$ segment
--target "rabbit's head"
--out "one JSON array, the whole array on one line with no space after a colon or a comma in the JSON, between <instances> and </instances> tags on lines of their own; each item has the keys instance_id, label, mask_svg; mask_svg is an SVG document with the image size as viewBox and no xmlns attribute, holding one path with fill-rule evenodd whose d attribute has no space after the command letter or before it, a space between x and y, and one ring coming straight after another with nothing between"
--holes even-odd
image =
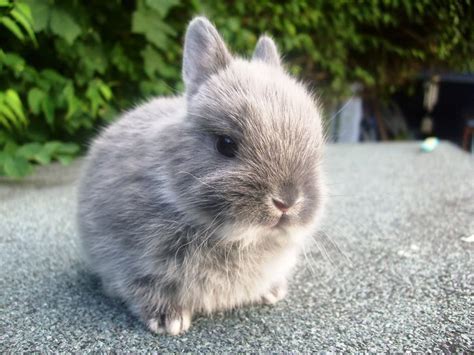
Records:
<instances>
[{"instance_id":1,"label":"rabbit's head","mask_svg":"<svg viewBox=\"0 0 474 355\"><path fill-rule=\"evenodd\" d=\"M277 49L271 38L264 36L259 39L252 58L248 60L232 57L217 31L207 19L199 17L190 22L185 39L183 67L183 76L186 87L187 115L179 134L177 148L169 163L171 186L180 209L193 219L208 224L210 228L225 228L230 238L245 238L246 230L263 230L286 233L293 228L302 228L312 225L318 216L322 203L323 187L320 169L323 141L320 113L314 99L304 86L288 75L281 65Z\"/></svg>"}]
</instances>

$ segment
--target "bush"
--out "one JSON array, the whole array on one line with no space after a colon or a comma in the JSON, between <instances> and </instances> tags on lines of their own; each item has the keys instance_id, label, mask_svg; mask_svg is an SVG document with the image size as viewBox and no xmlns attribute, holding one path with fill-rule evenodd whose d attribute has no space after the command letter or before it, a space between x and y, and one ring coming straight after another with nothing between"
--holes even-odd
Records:
<instances>
[{"instance_id":1,"label":"bush","mask_svg":"<svg viewBox=\"0 0 474 355\"><path fill-rule=\"evenodd\" d=\"M274 36L285 57L291 72L316 85L327 102L346 94L350 84L356 81L363 82L367 94L380 98L397 89L423 69L474 71L474 25L470 0L435 1L429 0L376 0L356 2L349 0L294 1L276 4L269 1L143 0L106 1L50 0L0 0L0 174L18 178L31 172L35 164L47 164L54 159L66 165L80 153L97 128L113 119L119 112L153 95L170 95L181 91L180 66L183 34L187 23L194 14L204 13L212 19L235 51L250 55L260 33L267 32Z\"/></svg>"}]
</instances>

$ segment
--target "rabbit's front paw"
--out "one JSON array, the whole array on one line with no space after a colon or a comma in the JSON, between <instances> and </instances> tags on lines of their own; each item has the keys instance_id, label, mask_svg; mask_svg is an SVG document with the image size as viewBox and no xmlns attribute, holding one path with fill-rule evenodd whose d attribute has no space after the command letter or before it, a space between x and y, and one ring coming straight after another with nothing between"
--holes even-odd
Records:
<instances>
[{"instance_id":1,"label":"rabbit's front paw","mask_svg":"<svg viewBox=\"0 0 474 355\"><path fill-rule=\"evenodd\" d=\"M287 286L286 282L282 282L273 286L269 291L262 296L262 302L265 304L271 305L276 303L281 300L286 296L287 292Z\"/></svg>"},{"instance_id":2,"label":"rabbit's front paw","mask_svg":"<svg viewBox=\"0 0 474 355\"><path fill-rule=\"evenodd\" d=\"M157 317L149 319L147 322L148 329L154 333L158 333L161 334L166 333L170 335L178 335L183 333L188 330L191 324L191 319L192 315L189 311L181 309L173 309L166 312L159 314Z\"/></svg>"}]
</instances>

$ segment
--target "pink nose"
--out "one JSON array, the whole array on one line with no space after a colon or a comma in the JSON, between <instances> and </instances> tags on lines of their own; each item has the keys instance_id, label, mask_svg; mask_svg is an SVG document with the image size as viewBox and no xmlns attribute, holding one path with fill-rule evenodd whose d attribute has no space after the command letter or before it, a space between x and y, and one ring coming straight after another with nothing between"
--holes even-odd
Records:
<instances>
[{"instance_id":1,"label":"pink nose","mask_svg":"<svg viewBox=\"0 0 474 355\"><path fill-rule=\"evenodd\" d=\"M273 202L276 207L281 211L284 213L286 212L290 209L291 205L289 205L282 201L275 199L273 199Z\"/></svg>"}]
</instances>

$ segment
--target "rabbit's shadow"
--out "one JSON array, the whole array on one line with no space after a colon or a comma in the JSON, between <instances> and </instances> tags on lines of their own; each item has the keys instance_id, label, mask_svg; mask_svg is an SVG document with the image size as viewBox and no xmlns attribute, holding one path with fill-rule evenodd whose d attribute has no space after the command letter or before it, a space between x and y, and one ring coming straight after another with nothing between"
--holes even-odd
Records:
<instances>
[{"instance_id":1,"label":"rabbit's shadow","mask_svg":"<svg viewBox=\"0 0 474 355\"><path fill-rule=\"evenodd\" d=\"M69 332L75 335L79 334L78 342L89 343L87 337L91 334L101 334L115 337L119 334L139 334L147 338L152 336L143 323L133 316L123 302L109 297L103 291L100 280L81 265L76 265L66 270L50 274L37 283L29 293L26 312L33 323L40 324L45 332L48 328L52 334L59 329L63 332ZM193 329L192 334L197 337L207 334L212 329L223 334L226 333L226 329L238 326L243 320L247 326L255 327L256 332L262 325L261 317L281 317L289 301L284 301L272 306L253 305L205 316L197 315L193 322Z\"/></svg>"},{"instance_id":2,"label":"rabbit's shadow","mask_svg":"<svg viewBox=\"0 0 474 355\"><path fill-rule=\"evenodd\" d=\"M54 327L72 331L83 330L83 334L98 333L139 333L143 336L152 336L143 323L129 311L127 306L120 300L111 298L104 292L99 278L88 271L83 265L78 263L71 268L48 276L36 284L35 291L31 290L28 298L27 311L33 322L42 324L42 328ZM193 324L199 324L213 321L197 316ZM221 314L210 318L223 319L225 315ZM197 327L193 327L195 332Z\"/></svg>"},{"instance_id":3,"label":"rabbit's shadow","mask_svg":"<svg viewBox=\"0 0 474 355\"><path fill-rule=\"evenodd\" d=\"M128 312L126 305L120 301L106 296L102 288L100 280L82 267L82 265L76 265L76 267L59 272L46 278L39 283L35 297L30 297L29 302L30 309L35 310L29 314L34 318L38 318L46 327L48 323L62 329L94 329L101 332L108 331L145 330L142 324Z\"/></svg>"}]
</instances>

